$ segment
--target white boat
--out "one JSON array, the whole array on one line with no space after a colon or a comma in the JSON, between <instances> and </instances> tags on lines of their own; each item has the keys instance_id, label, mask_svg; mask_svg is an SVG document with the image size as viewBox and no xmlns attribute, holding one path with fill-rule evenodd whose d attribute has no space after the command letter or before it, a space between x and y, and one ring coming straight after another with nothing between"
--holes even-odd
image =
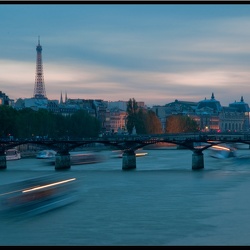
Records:
<instances>
[{"instance_id":1,"label":"white boat","mask_svg":"<svg viewBox=\"0 0 250 250\"><path fill-rule=\"evenodd\" d=\"M53 150L41 150L43 151L39 151L36 156L37 159L49 159L54 158L57 152Z\"/></svg>"},{"instance_id":2,"label":"white boat","mask_svg":"<svg viewBox=\"0 0 250 250\"><path fill-rule=\"evenodd\" d=\"M209 150L210 156L216 158L222 159L232 157L236 157L236 150L235 148L228 145L215 145L209 148Z\"/></svg>"},{"instance_id":3,"label":"white boat","mask_svg":"<svg viewBox=\"0 0 250 250\"><path fill-rule=\"evenodd\" d=\"M13 149L9 149L5 151L6 159L7 161L12 160L16 160L21 159L21 153L15 148L11 148Z\"/></svg>"}]
</instances>

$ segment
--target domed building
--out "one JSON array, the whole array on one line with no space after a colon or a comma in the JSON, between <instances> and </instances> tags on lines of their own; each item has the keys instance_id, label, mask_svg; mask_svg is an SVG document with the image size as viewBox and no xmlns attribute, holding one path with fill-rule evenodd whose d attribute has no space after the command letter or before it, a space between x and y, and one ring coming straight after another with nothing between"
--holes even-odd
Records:
<instances>
[{"instance_id":1,"label":"domed building","mask_svg":"<svg viewBox=\"0 0 250 250\"><path fill-rule=\"evenodd\" d=\"M239 112L249 112L249 106L248 104L244 102L243 96L241 96L241 98L240 102L236 102L236 100L234 103L230 103L229 106L229 107L233 107L234 108Z\"/></svg>"},{"instance_id":2,"label":"domed building","mask_svg":"<svg viewBox=\"0 0 250 250\"><path fill-rule=\"evenodd\" d=\"M211 113L217 113L217 115L220 111L221 113L222 107L219 101L216 100L214 96L214 92L213 94L212 92L211 99L206 99L199 102L196 109L196 113L208 112Z\"/></svg>"},{"instance_id":3,"label":"domed building","mask_svg":"<svg viewBox=\"0 0 250 250\"><path fill-rule=\"evenodd\" d=\"M234 131L248 131L249 129L249 106L248 104L244 102L243 96L241 96L241 100L238 102L231 103L230 102L229 107L223 107L223 109L220 115L220 125L221 131L229 131L227 132Z\"/></svg>"},{"instance_id":4,"label":"domed building","mask_svg":"<svg viewBox=\"0 0 250 250\"><path fill-rule=\"evenodd\" d=\"M212 92L211 99L207 99L201 100L198 104L196 108L196 119L195 119L199 125L201 131L207 132L208 131L217 131L221 128L219 126L220 124L219 119L219 115L222 110L222 107L219 101L215 99L214 94Z\"/></svg>"}]
</instances>

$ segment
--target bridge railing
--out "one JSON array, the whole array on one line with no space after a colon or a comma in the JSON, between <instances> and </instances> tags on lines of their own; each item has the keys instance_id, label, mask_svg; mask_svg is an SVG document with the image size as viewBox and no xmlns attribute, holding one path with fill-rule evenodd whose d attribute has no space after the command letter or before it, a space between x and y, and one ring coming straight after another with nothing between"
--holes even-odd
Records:
<instances>
[{"instance_id":1,"label":"bridge railing","mask_svg":"<svg viewBox=\"0 0 250 250\"><path fill-rule=\"evenodd\" d=\"M121 135L117 134L113 135L108 135L100 137L73 138L68 137L66 138L57 138L59 139L53 138L42 139L32 138L17 138L12 140L4 138L0 138L0 144L15 144L43 142L65 142L69 141L73 142L82 141L95 142L108 140L111 141L133 141L159 140L157 141L164 140L187 140L185 139L194 140L228 140L250 140L250 132L219 132L221 133L213 132L194 132L192 133L172 133L156 134L134 135Z\"/></svg>"}]
</instances>

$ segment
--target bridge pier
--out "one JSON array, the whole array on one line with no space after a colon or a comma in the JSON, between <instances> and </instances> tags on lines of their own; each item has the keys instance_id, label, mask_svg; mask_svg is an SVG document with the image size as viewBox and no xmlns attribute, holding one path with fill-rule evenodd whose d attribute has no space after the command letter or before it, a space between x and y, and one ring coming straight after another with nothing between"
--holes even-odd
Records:
<instances>
[{"instance_id":1,"label":"bridge pier","mask_svg":"<svg viewBox=\"0 0 250 250\"><path fill-rule=\"evenodd\" d=\"M125 170L135 169L136 167L136 156L134 151L132 150L128 151L125 151L122 156L122 169Z\"/></svg>"},{"instance_id":2,"label":"bridge pier","mask_svg":"<svg viewBox=\"0 0 250 250\"><path fill-rule=\"evenodd\" d=\"M4 152L0 152L0 169L6 169L7 168L6 157L5 153Z\"/></svg>"},{"instance_id":3,"label":"bridge pier","mask_svg":"<svg viewBox=\"0 0 250 250\"><path fill-rule=\"evenodd\" d=\"M204 167L204 156L202 152L202 151L195 150L194 152L193 150L192 159L192 169L194 170L203 169Z\"/></svg>"},{"instance_id":4,"label":"bridge pier","mask_svg":"<svg viewBox=\"0 0 250 250\"><path fill-rule=\"evenodd\" d=\"M55 156L55 170L59 170L68 169L71 167L70 156L69 152L57 152L57 154Z\"/></svg>"}]
</instances>

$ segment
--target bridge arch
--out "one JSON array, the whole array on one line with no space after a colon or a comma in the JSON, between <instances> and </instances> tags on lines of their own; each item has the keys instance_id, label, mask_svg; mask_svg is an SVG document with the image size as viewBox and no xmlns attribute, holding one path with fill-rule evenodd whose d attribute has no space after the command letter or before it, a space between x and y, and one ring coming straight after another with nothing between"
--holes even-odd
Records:
<instances>
[{"instance_id":1,"label":"bridge arch","mask_svg":"<svg viewBox=\"0 0 250 250\"><path fill-rule=\"evenodd\" d=\"M130 161L134 162L134 154L136 150L145 146L161 142L165 142L181 146L190 150L193 152L192 165L197 165L192 169L199 169L199 163L204 169L203 156L203 151L215 145L218 145L226 143L241 143L250 145L250 133L239 133L233 134L224 133L212 134L190 133L183 134L171 134L151 135L141 136L143 135L127 136L113 136L101 138L100 137L94 138L82 138L78 140L36 140L4 141L0 141L0 169L1 167L1 162L5 162L3 158L1 161L1 156L5 150L24 144L34 144L43 146L57 151L59 157L67 156L70 150L89 144L97 143L116 148L122 151L125 157L129 157ZM200 147L195 146L195 143L205 144ZM193 164L195 161L198 164ZM136 162L131 165L136 165Z\"/></svg>"}]
</instances>

